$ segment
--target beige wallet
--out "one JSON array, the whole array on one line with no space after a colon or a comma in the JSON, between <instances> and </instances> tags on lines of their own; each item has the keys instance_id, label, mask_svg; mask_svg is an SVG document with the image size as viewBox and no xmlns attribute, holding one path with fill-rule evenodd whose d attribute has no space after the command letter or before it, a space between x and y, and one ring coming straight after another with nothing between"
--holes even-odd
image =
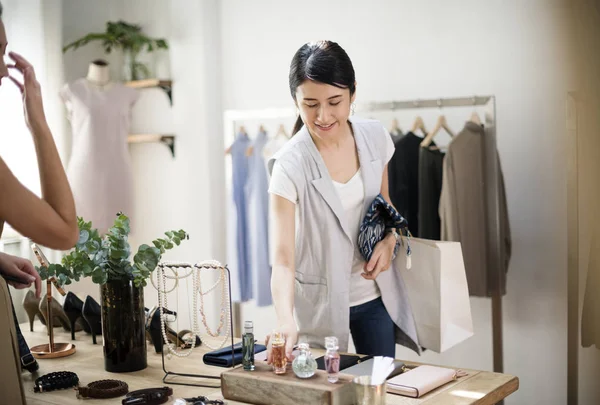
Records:
<instances>
[{"instance_id":1,"label":"beige wallet","mask_svg":"<svg viewBox=\"0 0 600 405\"><path fill-rule=\"evenodd\" d=\"M459 376L464 375L464 372L458 372L453 369L426 365L422 365L411 370L398 375L392 378L387 381L387 392L416 398L420 397L433 390L449 382L454 380Z\"/></svg>"}]
</instances>

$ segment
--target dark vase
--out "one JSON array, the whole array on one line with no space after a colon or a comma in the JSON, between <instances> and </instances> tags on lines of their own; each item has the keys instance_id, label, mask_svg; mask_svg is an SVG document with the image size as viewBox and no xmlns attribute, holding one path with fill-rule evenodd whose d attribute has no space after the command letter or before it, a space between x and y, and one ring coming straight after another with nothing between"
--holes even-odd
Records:
<instances>
[{"instance_id":1,"label":"dark vase","mask_svg":"<svg viewBox=\"0 0 600 405\"><path fill-rule=\"evenodd\" d=\"M143 293L143 287L135 287L132 281L110 281L101 286L102 316L102 329L104 345L105 370L111 372L129 372L141 370L147 368L147 360L145 330L145 317Z\"/></svg>"}]
</instances>

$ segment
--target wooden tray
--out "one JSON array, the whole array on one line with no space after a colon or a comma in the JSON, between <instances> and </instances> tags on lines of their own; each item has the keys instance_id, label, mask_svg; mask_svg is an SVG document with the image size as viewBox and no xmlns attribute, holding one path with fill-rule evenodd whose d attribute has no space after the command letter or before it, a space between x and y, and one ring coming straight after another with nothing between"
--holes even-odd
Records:
<instances>
[{"instance_id":1,"label":"wooden tray","mask_svg":"<svg viewBox=\"0 0 600 405\"><path fill-rule=\"evenodd\" d=\"M258 361L254 371L245 371L241 367L222 373L221 378L221 388L223 396L226 399L261 405L296 405L300 404L321 405L345 405L355 403L355 393L351 376L341 374L338 382L334 384L327 382L327 372L318 369L314 376L308 379L297 378L289 366L287 374L277 375L272 372L272 367Z\"/></svg>"}]
</instances>

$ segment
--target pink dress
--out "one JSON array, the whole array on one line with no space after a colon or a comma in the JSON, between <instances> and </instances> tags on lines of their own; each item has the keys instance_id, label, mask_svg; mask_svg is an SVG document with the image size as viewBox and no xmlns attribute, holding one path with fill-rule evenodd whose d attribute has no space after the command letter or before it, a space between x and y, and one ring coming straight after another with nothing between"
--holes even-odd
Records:
<instances>
[{"instance_id":1,"label":"pink dress","mask_svg":"<svg viewBox=\"0 0 600 405\"><path fill-rule=\"evenodd\" d=\"M139 95L138 91L116 83L103 90L96 88L85 79L80 79L65 85L60 94L68 109L72 130L72 142L71 157L66 171L74 196L77 214L87 221L91 221L101 234L105 233L113 223L117 213L122 212L131 218L133 214L133 197L132 172L127 143L132 107Z\"/></svg>"}]
</instances>

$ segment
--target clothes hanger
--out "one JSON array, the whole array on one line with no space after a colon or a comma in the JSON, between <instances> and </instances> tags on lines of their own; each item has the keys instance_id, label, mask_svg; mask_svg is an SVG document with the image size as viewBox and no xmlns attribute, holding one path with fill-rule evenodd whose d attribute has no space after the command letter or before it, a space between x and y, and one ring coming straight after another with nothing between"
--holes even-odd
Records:
<instances>
[{"instance_id":1,"label":"clothes hanger","mask_svg":"<svg viewBox=\"0 0 600 405\"><path fill-rule=\"evenodd\" d=\"M275 137L279 137L282 136L286 138L287 139L289 139L289 136L285 128L285 125L283 124L282 123L279 127Z\"/></svg>"},{"instance_id":2,"label":"clothes hanger","mask_svg":"<svg viewBox=\"0 0 600 405\"><path fill-rule=\"evenodd\" d=\"M411 132L415 133L418 129L419 130L423 133L424 137L427 133L422 117L418 115L419 116L416 116L415 120L411 129Z\"/></svg>"},{"instance_id":3,"label":"clothes hanger","mask_svg":"<svg viewBox=\"0 0 600 405\"><path fill-rule=\"evenodd\" d=\"M482 125L481 120L477 112L477 111L474 110L471 115L469 121L474 123L478 125Z\"/></svg>"},{"instance_id":4,"label":"clothes hanger","mask_svg":"<svg viewBox=\"0 0 600 405\"><path fill-rule=\"evenodd\" d=\"M444 115L440 115L433 130L425 137L421 143L421 147L428 147L431 143L434 136L441 130L439 129L443 129L452 137L454 137L454 132L448 127L446 119Z\"/></svg>"},{"instance_id":5,"label":"clothes hanger","mask_svg":"<svg viewBox=\"0 0 600 405\"><path fill-rule=\"evenodd\" d=\"M469 121L474 123L478 125L482 125L482 123L478 113L477 112L475 108L476 106L476 99L477 98L473 97L473 110L470 117Z\"/></svg>"},{"instance_id":6,"label":"clothes hanger","mask_svg":"<svg viewBox=\"0 0 600 405\"><path fill-rule=\"evenodd\" d=\"M237 134L242 134L247 137L248 137L247 130L246 132L245 126L241 125L238 129L238 130L236 134L237 137ZM231 145L225 149L225 155L227 155L231 153L232 145Z\"/></svg>"},{"instance_id":7,"label":"clothes hanger","mask_svg":"<svg viewBox=\"0 0 600 405\"><path fill-rule=\"evenodd\" d=\"M403 132L399 126L398 121L395 117L392 121L391 128L389 132L392 134L398 133L398 134L402 135L403 133Z\"/></svg>"}]
</instances>

